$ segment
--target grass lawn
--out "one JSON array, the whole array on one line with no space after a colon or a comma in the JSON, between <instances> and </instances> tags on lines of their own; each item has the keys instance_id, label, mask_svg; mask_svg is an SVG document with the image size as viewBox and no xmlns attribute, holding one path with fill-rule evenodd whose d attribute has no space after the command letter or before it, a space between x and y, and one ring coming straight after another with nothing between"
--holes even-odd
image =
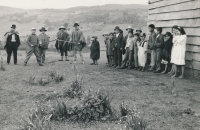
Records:
<instances>
[{"instance_id":1,"label":"grass lawn","mask_svg":"<svg viewBox=\"0 0 200 130\"><path fill-rule=\"evenodd\" d=\"M133 70L119 70L112 68L106 66L105 51L101 51L101 58L98 66L90 66L91 61L89 57L89 53L84 53L85 61L85 65L80 64L80 59L77 60L78 73L83 76L83 89L90 89L93 91L103 88L111 92L112 99L112 106L119 111L119 105L124 101L131 108L135 105L143 118L148 122L148 128L155 130L200 130L200 88L199 81L187 79L175 79L174 81L175 85L173 89L174 93L171 93L172 85L172 79L162 74L155 74L151 72L141 72ZM19 126L22 125L22 118L28 118L29 110L34 107L35 102L36 102L56 91L61 91L68 87L74 78L72 66L70 62L74 60L71 56L69 62L58 62L59 54L55 52L47 52L46 62L44 67L39 67L34 56L32 56L27 66L23 66L23 62L25 58L25 51L18 51L18 61L19 65L14 65L12 60L11 65L6 65L6 71L0 71L0 130L14 130L19 129ZM95 122L91 125L87 126L79 124L63 123L54 126L63 130L105 130L109 129L114 130L118 130L122 129L120 125L113 122L107 122L103 123L99 122ZM58 84L54 83L51 83L46 86L30 85L24 82L24 78L28 78L32 74L38 77L45 77L53 70L55 70L66 75L66 79L62 82ZM184 111L190 108L194 113L191 114ZM4 63L6 63L6 56L5 52L1 51L3 53Z\"/></svg>"}]
</instances>

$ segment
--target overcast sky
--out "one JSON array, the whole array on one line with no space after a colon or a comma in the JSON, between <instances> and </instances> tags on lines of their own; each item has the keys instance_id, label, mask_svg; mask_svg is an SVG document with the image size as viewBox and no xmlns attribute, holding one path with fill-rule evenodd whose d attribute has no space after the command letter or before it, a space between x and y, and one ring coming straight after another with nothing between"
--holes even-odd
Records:
<instances>
[{"instance_id":1,"label":"overcast sky","mask_svg":"<svg viewBox=\"0 0 200 130\"><path fill-rule=\"evenodd\" d=\"M53 8L58 9L63 8L67 8L79 6L92 6L96 5L113 4L147 4L147 1L149 0L0 0L0 6L6 6L19 8L28 9L34 9L49 8Z\"/></svg>"}]
</instances>

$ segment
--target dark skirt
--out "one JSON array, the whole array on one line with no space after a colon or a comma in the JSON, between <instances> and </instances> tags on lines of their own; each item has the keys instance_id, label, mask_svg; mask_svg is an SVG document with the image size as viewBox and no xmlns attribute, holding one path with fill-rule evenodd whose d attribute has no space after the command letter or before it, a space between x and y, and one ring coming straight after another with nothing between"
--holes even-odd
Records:
<instances>
[{"instance_id":1,"label":"dark skirt","mask_svg":"<svg viewBox=\"0 0 200 130\"><path fill-rule=\"evenodd\" d=\"M171 58L170 60L171 55L172 43L172 39L170 39L166 41L163 48L163 54L162 59L166 61L168 61L169 64L170 62Z\"/></svg>"}]
</instances>

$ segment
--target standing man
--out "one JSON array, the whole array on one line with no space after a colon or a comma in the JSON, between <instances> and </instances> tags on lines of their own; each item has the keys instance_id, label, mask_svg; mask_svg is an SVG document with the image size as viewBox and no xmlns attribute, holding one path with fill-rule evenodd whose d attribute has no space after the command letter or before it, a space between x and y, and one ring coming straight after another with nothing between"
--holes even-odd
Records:
<instances>
[{"instance_id":1,"label":"standing man","mask_svg":"<svg viewBox=\"0 0 200 130\"><path fill-rule=\"evenodd\" d=\"M67 29L63 26L62 26L58 29L61 30L57 33L58 45L61 55L61 59L59 59L59 61L63 61L63 57L65 54L65 60L68 61L69 61L67 57L68 55L68 51L67 53L68 49L68 42L70 38L69 34L65 31Z\"/></svg>"},{"instance_id":2,"label":"standing man","mask_svg":"<svg viewBox=\"0 0 200 130\"><path fill-rule=\"evenodd\" d=\"M141 28L137 28L136 31L136 33L140 34L138 35L140 36L142 32L142 29Z\"/></svg>"},{"instance_id":3,"label":"standing man","mask_svg":"<svg viewBox=\"0 0 200 130\"><path fill-rule=\"evenodd\" d=\"M129 26L126 28L127 34L124 38L123 43L123 47L124 49L127 43L128 36L128 32L133 32L134 34L134 28L133 30L132 26ZM133 62L133 63L126 63L126 67L127 66L131 64L132 66L128 68L132 69L131 68L133 67L134 63L134 48L131 50L132 57L131 55L132 59L131 62ZM130 62L131 61L129 61L129 62Z\"/></svg>"},{"instance_id":4,"label":"standing man","mask_svg":"<svg viewBox=\"0 0 200 130\"><path fill-rule=\"evenodd\" d=\"M155 26L154 24L150 24L148 27L148 29L150 33L148 44L151 52L151 65L150 63L151 67L149 70L149 71L153 71L155 69L156 61L156 50L155 45L156 37L156 33L154 32Z\"/></svg>"},{"instance_id":5,"label":"standing man","mask_svg":"<svg viewBox=\"0 0 200 130\"><path fill-rule=\"evenodd\" d=\"M85 39L83 34L81 30L79 29L79 25L80 24L76 23L74 25L75 30L72 32L71 38L71 42L74 43L74 62L76 62L77 56L77 52L78 52L81 58L82 62L83 65L84 63L84 61L82 53L82 49L84 46L85 41L83 40Z\"/></svg>"},{"instance_id":6,"label":"standing man","mask_svg":"<svg viewBox=\"0 0 200 130\"><path fill-rule=\"evenodd\" d=\"M26 66L28 61L33 53L35 54L37 61L39 65L40 66L44 66L41 62L41 58L39 54L39 48L38 50L39 43L39 39L37 35L36 34L36 30L37 29L33 28L31 30L31 35L29 35L27 39L27 43L28 47L27 54L26 58L24 62L24 66Z\"/></svg>"},{"instance_id":7,"label":"standing man","mask_svg":"<svg viewBox=\"0 0 200 130\"><path fill-rule=\"evenodd\" d=\"M41 34L37 37L39 37L39 54L41 58L41 62L44 63L45 61L45 57L46 51L48 48L49 43L49 39L50 37L44 33L47 31L43 26L40 30Z\"/></svg>"},{"instance_id":8,"label":"standing man","mask_svg":"<svg viewBox=\"0 0 200 130\"><path fill-rule=\"evenodd\" d=\"M12 52L13 52L14 58L14 64L17 65L17 52L18 48L20 45L21 44L20 41L19 35L16 33L15 28L16 30L16 25L12 25L11 29L12 30L4 35L7 35L6 41L6 45L5 45L4 49L6 49L7 53L7 64L11 63L10 62Z\"/></svg>"},{"instance_id":9,"label":"standing man","mask_svg":"<svg viewBox=\"0 0 200 130\"><path fill-rule=\"evenodd\" d=\"M114 58L115 66L114 67L118 69L120 69L122 62L122 57L123 43L123 36L120 32L120 29L117 25L114 30L116 33L115 37L114 50L113 48L114 52Z\"/></svg>"}]
</instances>

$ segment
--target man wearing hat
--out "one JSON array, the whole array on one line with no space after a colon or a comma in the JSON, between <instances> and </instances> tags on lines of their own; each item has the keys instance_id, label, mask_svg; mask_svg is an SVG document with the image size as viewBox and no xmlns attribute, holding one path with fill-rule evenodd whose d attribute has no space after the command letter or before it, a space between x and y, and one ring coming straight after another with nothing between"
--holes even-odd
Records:
<instances>
[{"instance_id":1,"label":"man wearing hat","mask_svg":"<svg viewBox=\"0 0 200 130\"><path fill-rule=\"evenodd\" d=\"M69 34L65 31L67 29L63 26L62 26L58 29L61 30L57 33L58 47L60 51L61 55L61 59L59 59L59 61L63 61L63 57L65 54L65 60L68 61L69 61L67 57L68 55L68 51L67 53L68 49L68 42L70 38Z\"/></svg>"},{"instance_id":2,"label":"man wearing hat","mask_svg":"<svg viewBox=\"0 0 200 130\"><path fill-rule=\"evenodd\" d=\"M41 62L44 63L45 59L45 55L46 51L48 48L49 42L49 38L50 38L48 35L47 36L45 32L47 31L43 26L40 30L41 34L39 34L38 38L39 36L39 54L41 58Z\"/></svg>"},{"instance_id":3,"label":"man wearing hat","mask_svg":"<svg viewBox=\"0 0 200 130\"><path fill-rule=\"evenodd\" d=\"M7 61L8 65L10 62L12 51L14 55L14 63L16 66L17 62L17 52L18 48L20 45L21 44L20 41L19 35L16 33L15 28L16 30L16 25L12 25L11 30L11 31L6 33L5 36L6 34L6 44L4 48L5 50L6 48L7 54Z\"/></svg>"},{"instance_id":4,"label":"man wearing hat","mask_svg":"<svg viewBox=\"0 0 200 130\"><path fill-rule=\"evenodd\" d=\"M41 58L39 54L39 48L38 50L39 43L39 39L37 35L36 34L36 28L32 28L31 30L31 34L28 36L27 41L28 48L27 49L27 54L26 58L24 62L24 66L26 66L28 62L28 61L33 53L35 54L37 61L39 65L40 66L44 66L41 61Z\"/></svg>"},{"instance_id":5,"label":"man wearing hat","mask_svg":"<svg viewBox=\"0 0 200 130\"><path fill-rule=\"evenodd\" d=\"M85 40L84 36L82 32L79 28L79 24L77 23L75 23L74 26L75 29L72 33L71 38L71 42L74 43L74 62L76 62L77 56L77 52L78 52L81 58L82 62L83 65L84 63L84 61L82 53L82 49L84 46Z\"/></svg>"},{"instance_id":6,"label":"man wearing hat","mask_svg":"<svg viewBox=\"0 0 200 130\"><path fill-rule=\"evenodd\" d=\"M134 28L133 30L132 26L129 26L126 28L127 34L124 38L123 43L123 45L124 49L127 43L128 35L129 32L134 32ZM135 49L131 50L131 53L134 55L134 50ZM133 55L132 58L132 62L134 62L134 57ZM132 67L133 66L129 67L131 70ZM133 63L129 63L132 65L133 65ZM125 65L128 66L128 64Z\"/></svg>"},{"instance_id":7,"label":"man wearing hat","mask_svg":"<svg viewBox=\"0 0 200 130\"><path fill-rule=\"evenodd\" d=\"M123 36L120 32L120 29L117 25L114 30L116 33L114 40L115 38L114 49L113 47L114 53L114 60L115 66L113 67L120 69L122 62L122 57L123 43Z\"/></svg>"}]
</instances>

